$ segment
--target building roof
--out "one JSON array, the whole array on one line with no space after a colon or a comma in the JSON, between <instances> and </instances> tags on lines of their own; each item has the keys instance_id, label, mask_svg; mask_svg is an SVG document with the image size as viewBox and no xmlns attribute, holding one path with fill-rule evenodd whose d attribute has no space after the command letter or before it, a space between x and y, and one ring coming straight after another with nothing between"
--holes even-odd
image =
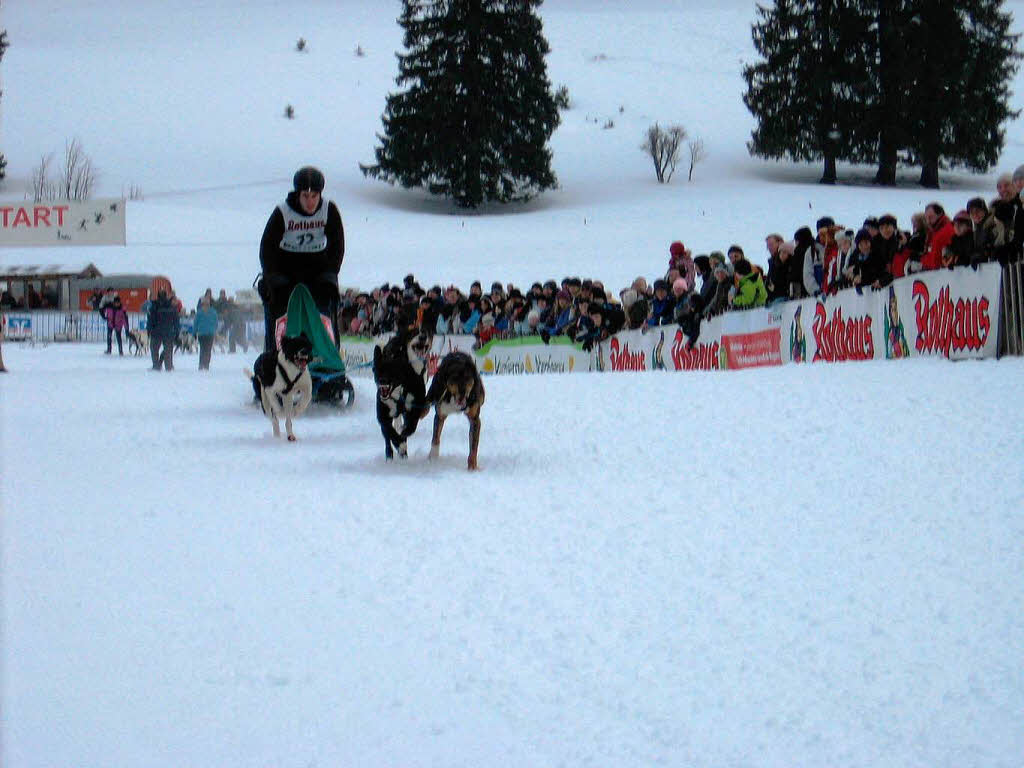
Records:
<instances>
[{"instance_id":1,"label":"building roof","mask_svg":"<svg viewBox=\"0 0 1024 768\"><path fill-rule=\"evenodd\" d=\"M102 277L101 273L92 263L80 264L26 264L16 265L0 264L0 279L27 278L85 278Z\"/></svg>"}]
</instances>

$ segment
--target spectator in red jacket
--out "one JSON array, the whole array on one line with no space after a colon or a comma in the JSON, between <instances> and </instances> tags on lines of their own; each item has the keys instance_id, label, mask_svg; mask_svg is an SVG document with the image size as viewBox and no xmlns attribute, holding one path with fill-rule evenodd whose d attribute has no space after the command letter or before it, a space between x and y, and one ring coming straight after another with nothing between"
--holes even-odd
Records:
<instances>
[{"instance_id":1,"label":"spectator in red jacket","mask_svg":"<svg viewBox=\"0 0 1024 768\"><path fill-rule=\"evenodd\" d=\"M947 216L941 204L932 201L925 209L925 214L929 228L928 243L928 249L921 260L923 270L939 269L943 266L942 259L943 250L949 246L955 233L953 224Z\"/></svg>"}]
</instances>

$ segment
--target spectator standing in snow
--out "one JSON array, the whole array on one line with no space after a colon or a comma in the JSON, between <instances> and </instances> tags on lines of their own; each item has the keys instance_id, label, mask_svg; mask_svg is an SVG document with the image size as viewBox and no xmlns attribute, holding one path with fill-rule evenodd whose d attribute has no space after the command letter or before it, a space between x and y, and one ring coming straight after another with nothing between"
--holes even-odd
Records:
<instances>
[{"instance_id":1,"label":"spectator standing in snow","mask_svg":"<svg viewBox=\"0 0 1024 768\"><path fill-rule=\"evenodd\" d=\"M212 291L209 295L205 295L201 298L194 320L194 331L199 344L199 370L209 370L212 353L214 338L218 330L219 322L218 314L212 303Z\"/></svg>"},{"instance_id":2,"label":"spectator standing in snow","mask_svg":"<svg viewBox=\"0 0 1024 768\"><path fill-rule=\"evenodd\" d=\"M177 309L172 303L170 298L165 290L161 289L149 308L147 320L147 326L149 330L152 365L153 370L160 370L162 364L165 371L173 370L173 356L174 344L180 330L180 317Z\"/></svg>"},{"instance_id":3,"label":"spectator standing in snow","mask_svg":"<svg viewBox=\"0 0 1024 768\"><path fill-rule=\"evenodd\" d=\"M106 306L103 313L107 323L107 348L105 354L109 355L112 354L112 335L116 335L116 338L120 356L123 356L123 340L122 335L128 326L128 319L119 296L115 295L113 301Z\"/></svg>"}]
</instances>

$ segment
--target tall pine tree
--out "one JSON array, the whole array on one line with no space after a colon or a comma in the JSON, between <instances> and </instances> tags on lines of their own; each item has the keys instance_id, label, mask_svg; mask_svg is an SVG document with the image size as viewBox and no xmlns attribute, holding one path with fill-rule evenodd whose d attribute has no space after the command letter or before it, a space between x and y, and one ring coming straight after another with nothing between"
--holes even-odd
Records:
<instances>
[{"instance_id":1,"label":"tall pine tree","mask_svg":"<svg viewBox=\"0 0 1024 768\"><path fill-rule=\"evenodd\" d=\"M744 102L758 122L748 146L750 154L777 159L784 157L799 161L824 160L822 183L834 183L836 179L836 162L864 152L868 138L864 135L858 115L863 104L871 98L866 73L869 67L862 42L867 23L848 0L777 0L772 8L757 6L758 19L752 27L753 42L763 60L745 67L743 72L747 85Z\"/></svg>"},{"instance_id":2,"label":"tall pine tree","mask_svg":"<svg viewBox=\"0 0 1024 768\"><path fill-rule=\"evenodd\" d=\"M914 14L910 21L913 32L912 56L907 69L915 97L909 110L908 122L911 127L905 147L910 161L921 166L921 186L938 187L940 168L964 166L974 171L985 172L997 163L1004 144L1006 121L1019 115L1009 107L1009 87L1018 68L1021 55L1015 47L1020 36L1010 34L1011 16L1001 10L1002 0L913 0Z\"/></svg>"},{"instance_id":3,"label":"tall pine tree","mask_svg":"<svg viewBox=\"0 0 1024 768\"><path fill-rule=\"evenodd\" d=\"M365 175L407 187L425 187L432 193L447 196L463 207L475 207L483 203L525 200L557 185L546 144L560 121L543 58L549 51L536 10L543 0L404 0L399 23L404 30L405 54L398 54L399 73L395 83L404 90L388 95L375 165L360 165Z\"/></svg>"}]
</instances>

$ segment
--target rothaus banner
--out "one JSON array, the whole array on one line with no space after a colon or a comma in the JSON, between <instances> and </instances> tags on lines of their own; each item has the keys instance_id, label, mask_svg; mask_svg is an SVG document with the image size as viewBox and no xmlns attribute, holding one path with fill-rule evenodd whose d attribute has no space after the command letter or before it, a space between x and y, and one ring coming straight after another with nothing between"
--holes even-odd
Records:
<instances>
[{"instance_id":1,"label":"rothaus banner","mask_svg":"<svg viewBox=\"0 0 1024 768\"><path fill-rule=\"evenodd\" d=\"M884 359L897 359L913 356L943 356L955 359L992 357L996 356L998 336L998 312L1001 271L998 265L984 264L976 271L968 267L931 271L900 279L879 291L846 290L823 301L811 299L781 305L783 361L797 363Z\"/></svg>"},{"instance_id":2,"label":"rothaus banner","mask_svg":"<svg viewBox=\"0 0 1024 768\"><path fill-rule=\"evenodd\" d=\"M85 201L50 201L38 203L0 203L0 247L49 246L75 246L126 245L125 201L121 199L96 199Z\"/></svg>"},{"instance_id":3,"label":"rothaus banner","mask_svg":"<svg viewBox=\"0 0 1024 768\"><path fill-rule=\"evenodd\" d=\"M691 348L687 348L687 339L678 325L660 325L641 330L624 331L596 346L592 354L591 370L616 372L629 371L653 371L716 370L723 367L721 340L721 318L717 317L702 323L699 336Z\"/></svg>"},{"instance_id":4,"label":"rothaus banner","mask_svg":"<svg viewBox=\"0 0 1024 768\"><path fill-rule=\"evenodd\" d=\"M890 347L905 342L910 356L943 356L951 359L995 358L998 347L1000 292L1002 270L998 264L983 264L976 271L968 267L931 271L896 281L885 296L884 311L887 358Z\"/></svg>"}]
</instances>

